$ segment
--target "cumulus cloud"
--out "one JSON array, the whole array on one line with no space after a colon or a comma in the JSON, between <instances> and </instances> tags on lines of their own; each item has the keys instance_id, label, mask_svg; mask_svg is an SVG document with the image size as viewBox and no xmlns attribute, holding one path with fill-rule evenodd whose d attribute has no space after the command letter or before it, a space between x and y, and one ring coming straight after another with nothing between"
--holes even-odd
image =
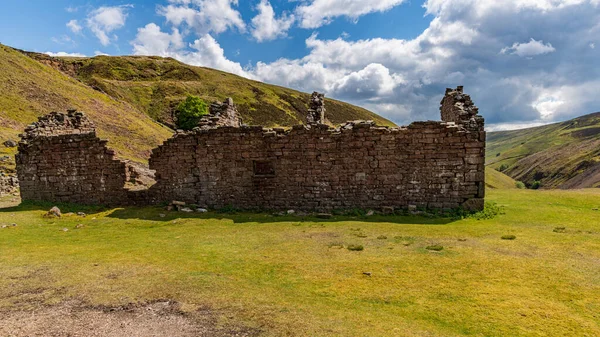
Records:
<instances>
[{"instance_id":1,"label":"cumulus cloud","mask_svg":"<svg viewBox=\"0 0 600 337\"><path fill-rule=\"evenodd\" d=\"M77 20L70 20L66 25L73 33L78 34L80 33L83 28L80 26Z\"/></svg>"},{"instance_id":2,"label":"cumulus cloud","mask_svg":"<svg viewBox=\"0 0 600 337\"><path fill-rule=\"evenodd\" d=\"M224 32L229 29L236 29L242 32L246 32L246 25L238 10L232 7L238 5L238 0L170 0L171 4L167 6L163 6L159 7L158 12L165 17L168 22L176 26L186 24L188 28L193 29L199 36L210 33L214 33L218 34Z\"/></svg>"},{"instance_id":3,"label":"cumulus cloud","mask_svg":"<svg viewBox=\"0 0 600 337\"><path fill-rule=\"evenodd\" d=\"M404 2L406 0L380 0L376 1L368 0L313 0L308 4L297 6L296 12L300 19L300 26L303 28L313 29L318 28L331 22L334 18L342 16L355 20L364 15L375 12L384 12Z\"/></svg>"},{"instance_id":4,"label":"cumulus cloud","mask_svg":"<svg viewBox=\"0 0 600 337\"><path fill-rule=\"evenodd\" d=\"M252 19L252 36L259 42L273 40L279 37L286 36L288 31L295 21L294 15L283 14L281 18L277 19L273 8L268 0L261 0L257 7L259 14Z\"/></svg>"},{"instance_id":5,"label":"cumulus cloud","mask_svg":"<svg viewBox=\"0 0 600 337\"><path fill-rule=\"evenodd\" d=\"M96 9L89 13L86 21L89 28L99 40L101 44L105 46L110 45L111 39L117 39L116 35L109 37L110 33L123 27L124 26L128 15L127 10L133 6L131 5L121 5L123 6L103 7L105 6Z\"/></svg>"},{"instance_id":6,"label":"cumulus cloud","mask_svg":"<svg viewBox=\"0 0 600 337\"><path fill-rule=\"evenodd\" d=\"M216 40L209 34L205 34L190 44L186 46L181 35L177 29L173 29L172 33L162 32L159 26L153 23L151 23L139 29L135 39L132 43L135 55L153 55L167 57L172 57L178 60L191 65L209 67L232 73L249 78L254 78L251 74L244 70L239 63L231 61L224 56L224 51Z\"/></svg>"},{"instance_id":7,"label":"cumulus cloud","mask_svg":"<svg viewBox=\"0 0 600 337\"><path fill-rule=\"evenodd\" d=\"M86 57L86 55L79 53L58 52L57 52L50 52L48 51L43 53L53 57Z\"/></svg>"},{"instance_id":8,"label":"cumulus cloud","mask_svg":"<svg viewBox=\"0 0 600 337\"><path fill-rule=\"evenodd\" d=\"M515 54L522 57L529 57L544 54L551 53L557 50L549 43L545 44L544 45L543 41L537 41L532 38L529 42L525 43L515 43L510 47L506 47L501 50L502 54L510 53L511 54Z\"/></svg>"},{"instance_id":9,"label":"cumulus cloud","mask_svg":"<svg viewBox=\"0 0 600 337\"><path fill-rule=\"evenodd\" d=\"M160 27L154 23L150 23L143 27L138 29L136 39L132 42L134 54L139 55L145 55L168 56L172 53L179 50L185 46L182 36L176 28L171 34L162 32Z\"/></svg>"}]
</instances>

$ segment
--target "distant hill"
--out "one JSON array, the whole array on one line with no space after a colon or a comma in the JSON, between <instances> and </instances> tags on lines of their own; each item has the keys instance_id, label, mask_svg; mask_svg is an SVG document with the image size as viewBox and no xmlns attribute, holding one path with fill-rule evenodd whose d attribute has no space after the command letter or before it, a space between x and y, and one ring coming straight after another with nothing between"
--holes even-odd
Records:
<instances>
[{"instance_id":1,"label":"distant hill","mask_svg":"<svg viewBox=\"0 0 600 337\"><path fill-rule=\"evenodd\" d=\"M99 135L110 140L110 145L124 158L140 161L147 160L150 150L172 135L171 130L155 121L129 103L116 100L53 68L36 61L9 47L0 44L0 161L0 166L12 170L14 166L13 154L16 148L6 148L2 145L7 139L18 140L18 136L28 124L37 121L37 117L53 111L64 111L70 108L75 108L87 113L97 125Z\"/></svg>"},{"instance_id":2,"label":"distant hill","mask_svg":"<svg viewBox=\"0 0 600 337\"><path fill-rule=\"evenodd\" d=\"M536 181L540 181L542 188L581 188L600 187L600 112L587 115L564 122L528 129L488 133L486 162L489 167L496 169L502 168L503 173L530 186Z\"/></svg>"},{"instance_id":3,"label":"distant hill","mask_svg":"<svg viewBox=\"0 0 600 337\"><path fill-rule=\"evenodd\" d=\"M208 68L187 65L171 58L140 56L123 56L119 57L101 56L90 58L55 58L44 54L25 52L23 53L40 62L51 66L99 91L104 93L117 100L125 101L157 121L169 125L173 125L172 113L179 102L189 94L196 95L209 102L218 100L222 101L231 96L246 124L272 126L289 126L305 123L310 94L251 80L232 74ZM333 125L352 120L373 120L380 125L394 125L392 122L365 109L332 99L326 99L326 117Z\"/></svg>"}]
</instances>

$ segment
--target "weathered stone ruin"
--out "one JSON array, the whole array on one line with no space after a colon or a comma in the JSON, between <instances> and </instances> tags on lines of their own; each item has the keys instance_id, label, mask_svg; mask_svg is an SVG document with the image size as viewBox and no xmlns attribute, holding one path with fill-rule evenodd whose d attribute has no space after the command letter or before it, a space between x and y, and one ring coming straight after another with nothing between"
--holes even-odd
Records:
<instances>
[{"instance_id":1,"label":"weathered stone ruin","mask_svg":"<svg viewBox=\"0 0 600 337\"><path fill-rule=\"evenodd\" d=\"M67 115L55 114L45 117L28 129L20 144L17 164L23 200L65 201L79 203L148 204L178 200L210 208L234 207L243 209L320 210L360 208L385 209L425 208L483 210L485 136L484 123L470 99L460 88L448 90L441 106L442 122L416 122L406 127L380 127L369 121L348 122L336 128L323 124L325 107L322 94L313 94L310 105L312 118L307 125L297 125L290 129L239 125L205 124L189 132L179 132L153 151L149 161L150 169L155 170L156 184L146 191L134 193L123 188L126 179L126 168L94 133L84 116L71 112ZM218 107L218 116L229 115L233 102L229 101Z\"/></svg>"},{"instance_id":2,"label":"weathered stone ruin","mask_svg":"<svg viewBox=\"0 0 600 337\"><path fill-rule=\"evenodd\" d=\"M199 123L199 127L205 129L214 127L223 126L240 127L242 124L242 119L239 114L235 105L232 98L228 98L223 102L215 102L210 105L209 110L209 114L202 117L201 121Z\"/></svg>"},{"instance_id":3,"label":"weathered stone ruin","mask_svg":"<svg viewBox=\"0 0 600 337\"><path fill-rule=\"evenodd\" d=\"M319 93L317 92L313 92L310 99L308 112L307 119L307 124L325 124L325 112L326 112L324 104L324 94Z\"/></svg>"},{"instance_id":4,"label":"weathered stone ruin","mask_svg":"<svg viewBox=\"0 0 600 337\"><path fill-rule=\"evenodd\" d=\"M126 164L115 159L115 152L106 147L107 142L96 137L95 126L83 113L69 110L67 114L54 112L41 118L36 122L27 127L18 146L18 152L16 156L17 172L22 200L66 202L89 204L124 204L128 202L127 194L124 186L126 179Z\"/></svg>"}]
</instances>

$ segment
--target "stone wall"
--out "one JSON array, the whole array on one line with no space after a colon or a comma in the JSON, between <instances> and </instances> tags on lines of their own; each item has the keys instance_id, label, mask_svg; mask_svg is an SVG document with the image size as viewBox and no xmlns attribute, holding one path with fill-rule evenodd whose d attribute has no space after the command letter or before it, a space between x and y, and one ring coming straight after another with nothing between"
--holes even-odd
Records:
<instances>
[{"instance_id":1,"label":"stone wall","mask_svg":"<svg viewBox=\"0 0 600 337\"><path fill-rule=\"evenodd\" d=\"M129 178L125 163L115 159L113 152L106 148L106 142L97 138L93 125L83 114L70 111L67 115L54 113L29 126L19 145L17 169L23 200L40 200L95 204L152 204L177 200L212 208L231 206L246 209L273 209L322 210L360 208L380 209L384 207L447 209L462 207L469 210L483 209L485 138L483 119L477 113L477 109L460 88L448 89L441 107L443 122L417 122L405 127L393 128L379 127L368 121L347 122L336 129L318 122L323 120L322 114L315 114L315 121L308 125L297 125L290 129L265 129L259 126L238 126L241 121L232 116L233 102L221 105L220 113L213 114L215 124L204 124L190 132L180 132L153 151L149 163L157 182L149 190L129 191L123 187ZM322 96L317 94L316 112L325 111ZM219 125L216 116L232 121L236 126Z\"/></svg>"},{"instance_id":2,"label":"stone wall","mask_svg":"<svg viewBox=\"0 0 600 337\"><path fill-rule=\"evenodd\" d=\"M127 194L124 185L127 178L125 163L115 159L115 153L106 147L107 141L99 139L96 135L94 125L83 113L71 110L67 114L55 113L39 118L39 121L29 126L21 137L16 158L17 172L22 200L65 202L88 204L122 204L127 202Z\"/></svg>"},{"instance_id":3,"label":"stone wall","mask_svg":"<svg viewBox=\"0 0 600 337\"><path fill-rule=\"evenodd\" d=\"M461 90L448 90L442 109L446 122L417 122L402 128L378 127L369 122L347 123L336 129L320 124L300 125L288 130L257 127L221 127L178 134L153 151L150 160L150 168L156 171L157 184L152 187L153 194L163 201L180 200L213 208L230 206L247 209L287 209L320 210L387 207L406 208L410 206L445 209L462 207L471 210L483 209L485 136L482 117L469 115L465 118L465 100L452 98Z\"/></svg>"}]
</instances>

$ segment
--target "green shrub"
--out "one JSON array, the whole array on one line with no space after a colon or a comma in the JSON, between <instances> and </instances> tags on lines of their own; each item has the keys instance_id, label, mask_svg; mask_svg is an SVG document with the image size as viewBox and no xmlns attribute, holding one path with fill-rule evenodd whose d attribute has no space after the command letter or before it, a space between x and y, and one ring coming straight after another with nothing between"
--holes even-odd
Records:
<instances>
[{"instance_id":1,"label":"green shrub","mask_svg":"<svg viewBox=\"0 0 600 337\"><path fill-rule=\"evenodd\" d=\"M178 128L185 130L190 130L197 126L200 120L204 115L208 114L208 107L206 103L200 98L196 96L189 96L177 106L176 113L176 123Z\"/></svg>"},{"instance_id":2,"label":"green shrub","mask_svg":"<svg viewBox=\"0 0 600 337\"><path fill-rule=\"evenodd\" d=\"M516 236L514 235L505 235L500 238L503 240L515 240L516 238Z\"/></svg>"},{"instance_id":3,"label":"green shrub","mask_svg":"<svg viewBox=\"0 0 600 337\"><path fill-rule=\"evenodd\" d=\"M497 169L499 172L503 172L506 171L509 167L509 165L507 164L503 164Z\"/></svg>"},{"instance_id":4,"label":"green shrub","mask_svg":"<svg viewBox=\"0 0 600 337\"><path fill-rule=\"evenodd\" d=\"M541 187L541 182L537 180L536 181L535 180L531 186L531 189L537 190L538 189Z\"/></svg>"},{"instance_id":5,"label":"green shrub","mask_svg":"<svg viewBox=\"0 0 600 337\"><path fill-rule=\"evenodd\" d=\"M525 189L526 187L524 183L520 181L516 181L515 186L516 184L516 188L521 189Z\"/></svg>"},{"instance_id":6,"label":"green shrub","mask_svg":"<svg viewBox=\"0 0 600 337\"><path fill-rule=\"evenodd\" d=\"M557 227L555 228L554 228L553 232L558 233L565 233L566 231L566 227Z\"/></svg>"},{"instance_id":7,"label":"green shrub","mask_svg":"<svg viewBox=\"0 0 600 337\"><path fill-rule=\"evenodd\" d=\"M360 251L364 250L364 247L362 245L358 245L350 244L352 245L348 245L347 249L351 251Z\"/></svg>"}]
</instances>

